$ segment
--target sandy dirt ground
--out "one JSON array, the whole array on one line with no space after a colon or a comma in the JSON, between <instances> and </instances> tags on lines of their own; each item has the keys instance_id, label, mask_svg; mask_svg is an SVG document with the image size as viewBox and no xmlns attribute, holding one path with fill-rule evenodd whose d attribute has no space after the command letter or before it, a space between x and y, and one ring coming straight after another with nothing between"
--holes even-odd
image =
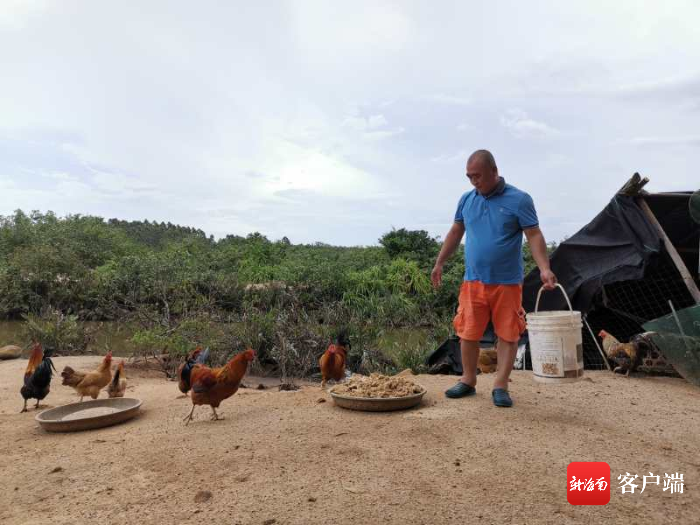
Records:
<instances>
[{"instance_id":1,"label":"sandy dirt ground","mask_svg":"<svg viewBox=\"0 0 700 525\"><path fill-rule=\"evenodd\" d=\"M20 415L22 401L19 392L26 359L0 363L0 524L172 524L176 523L269 524L612 523L697 523L700 506L700 389L675 378L622 378L602 372L587 373L588 381L556 386L536 384L529 372L514 372L510 389L516 405L511 409L496 409L489 399L493 376L480 376L476 397L448 401L442 392L454 382L454 376L419 376L415 379L429 390L420 408L394 413L362 413L338 409L317 385L307 385L298 392L244 389L221 405L224 421L210 422L208 406L195 411L196 420L186 427L181 420L190 410L190 399L180 398L176 384L146 372L128 372L128 396L143 399L141 416L120 426L72 434L49 434L37 427L34 410ZM612 496L607 506L572 506L567 503L566 465L572 461L607 461L611 466ZM682 472L685 480L684 494L672 494L653 484L640 494L642 476ZM77 401L72 389L61 386L59 376L44 404L49 407ZM627 472L639 475L636 493L622 495L616 477ZM99 357L55 358L58 370L67 364L77 368L93 367ZM257 386L256 378L246 378L248 385ZM196 496L201 490L210 493L210 498Z\"/></svg>"}]
</instances>

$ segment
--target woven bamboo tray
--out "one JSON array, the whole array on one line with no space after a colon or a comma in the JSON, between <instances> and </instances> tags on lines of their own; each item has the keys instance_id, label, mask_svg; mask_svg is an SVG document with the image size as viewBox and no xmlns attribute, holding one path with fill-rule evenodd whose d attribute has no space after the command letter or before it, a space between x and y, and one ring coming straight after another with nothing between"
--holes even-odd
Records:
<instances>
[{"instance_id":1,"label":"woven bamboo tray","mask_svg":"<svg viewBox=\"0 0 700 525\"><path fill-rule=\"evenodd\" d=\"M138 414L142 401L138 399L126 398L110 398L106 399L100 399L70 404L46 410L36 415L35 419L47 432L66 432L79 431L100 428L117 424L129 420Z\"/></svg>"},{"instance_id":2,"label":"woven bamboo tray","mask_svg":"<svg viewBox=\"0 0 700 525\"><path fill-rule=\"evenodd\" d=\"M352 410L369 411L377 412L402 410L411 408L421 403L422 399L426 392L425 388L423 392L403 397L379 398L366 398L360 397L344 396L330 392L335 404L340 407Z\"/></svg>"}]
</instances>

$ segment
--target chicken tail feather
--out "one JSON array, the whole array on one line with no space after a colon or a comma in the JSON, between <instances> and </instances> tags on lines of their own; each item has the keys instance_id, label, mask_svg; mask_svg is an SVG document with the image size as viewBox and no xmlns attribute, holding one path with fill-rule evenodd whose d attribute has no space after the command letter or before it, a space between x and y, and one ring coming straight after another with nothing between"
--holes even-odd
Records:
<instances>
[{"instance_id":1,"label":"chicken tail feather","mask_svg":"<svg viewBox=\"0 0 700 525\"><path fill-rule=\"evenodd\" d=\"M119 384L120 374L120 370L118 367L117 369L112 380L111 385L112 388L117 389Z\"/></svg>"},{"instance_id":2,"label":"chicken tail feather","mask_svg":"<svg viewBox=\"0 0 700 525\"><path fill-rule=\"evenodd\" d=\"M62 384L65 385L74 387L78 385L82 379L81 376L77 375L74 369L69 366L65 366L61 373L61 377L63 378Z\"/></svg>"},{"instance_id":3,"label":"chicken tail feather","mask_svg":"<svg viewBox=\"0 0 700 525\"><path fill-rule=\"evenodd\" d=\"M210 353L209 347L206 347L197 357L195 360L195 364L203 364L208 361Z\"/></svg>"}]
</instances>

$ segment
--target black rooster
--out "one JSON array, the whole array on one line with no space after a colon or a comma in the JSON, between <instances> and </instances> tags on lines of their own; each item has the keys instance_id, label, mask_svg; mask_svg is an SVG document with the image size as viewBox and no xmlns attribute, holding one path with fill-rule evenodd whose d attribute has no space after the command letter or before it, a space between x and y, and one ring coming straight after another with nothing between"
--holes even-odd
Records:
<instances>
[{"instance_id":1,"label":"black rooster","mask_svg":"<svg viewBox=\"0 0 700 525\"><path fill-rule=\"evenodd\" d=\"M194 366L198 364L203 364L208 360L209 354L209 348L205 348L203 352L202 349L199 345L187 358L185 362L181 364L178 370L178 386L181 392L186 395L191 388L190 379L191 372Z\"/></svg>"},{"instance_id":2,"label":"black rooster","mask_svg":"<svg viewBox=\"0 0 700 525\"><path fill-rule=\"evenodd\" d=\"M27 401L30 399L38 399L35 408L39 409L39 402L49 394L52 375L56 370L50 357L51 351L44 353L40 343L36 343L32 351L24 376L24 386L19 390L24 400L24 406L21 412L27 412Z\"/></svg>"}]
</instances>

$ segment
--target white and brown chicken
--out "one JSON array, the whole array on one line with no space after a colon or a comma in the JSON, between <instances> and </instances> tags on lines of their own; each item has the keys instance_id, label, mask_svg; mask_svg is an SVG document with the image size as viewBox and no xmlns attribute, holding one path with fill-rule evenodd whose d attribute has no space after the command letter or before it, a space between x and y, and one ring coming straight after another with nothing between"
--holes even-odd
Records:
<instances>
[{"instance_id":1,"label":"white and brown chicken","mask_svg":"<svg viewBox=\"0 0 700 525\"><path fill-rule=\"evenodd\" d=\"M124 371L124 361L122 360L119 364L109 385L107 391L109 398L124 397L127 385L126 378Z\"/></svg>"}]
</instances>

